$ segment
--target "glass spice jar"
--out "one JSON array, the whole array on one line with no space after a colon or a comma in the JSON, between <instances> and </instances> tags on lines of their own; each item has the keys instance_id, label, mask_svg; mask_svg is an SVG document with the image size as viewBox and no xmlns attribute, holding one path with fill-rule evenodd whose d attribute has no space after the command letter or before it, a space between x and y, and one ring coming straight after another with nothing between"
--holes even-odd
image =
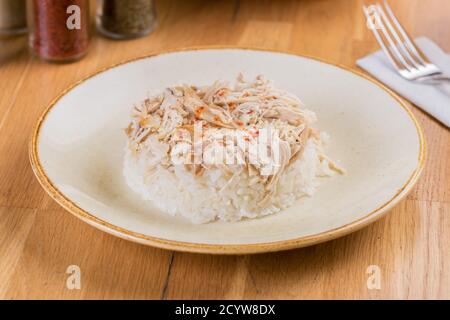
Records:
<instances>
[{"instance_id":1,"label":"glass spice jar","mask_svg":"<svg viewBox=\"0 0 450 320\"><path fill-rule=\"evenodd\" d=\"M0 36L9 36L18 35L26 33L27 29L26 12L26 0L0 0Z\"/></svg>"},{"instance_id":2,"label":"glass spice jar","mask_svg":"<svg viewBox=\"0 0 450 320\"><path fill-rule=\"evenodd\" d=\"M121 0L99 0L98 3L96 24L99 32L108 37L115 39L125 39L141 37L150 33L154 28L156 24L156 16L154 0L129 0L125 1Z\"/></svg>"},{"instance_id":3,"label":"glass spice jar","mask_svg":"<svg viewBox=\"0 0 450 320\"><path fill-rule=\"evenodd\" d=\"M81 58L87 53L90 41L89 32L89 0L28 0L28 15L30 34L30 49L34 55L47 61L56 62L68 62L77 60Z\"/></svg>"}]
</instances>

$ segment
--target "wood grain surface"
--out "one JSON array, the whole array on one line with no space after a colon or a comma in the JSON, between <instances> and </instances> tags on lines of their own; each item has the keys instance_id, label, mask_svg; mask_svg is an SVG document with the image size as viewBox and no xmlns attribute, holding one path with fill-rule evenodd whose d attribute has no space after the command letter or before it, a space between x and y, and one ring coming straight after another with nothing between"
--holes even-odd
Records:
<instances>
[{"instance_id":1,"label":"wood grain surface","mask_svg":"<svg viewBox=\"0 0 450 320\"><path fill-rule=\"evenodd\" d=\"M199 299L204 298L269 299L273 298L304 299L379 299L450 299L450 131L417 108L411 107L424 128L428 144L428 157L425 172L413 192L383 219L360 231L340 239L300 250L249 256L214 256L171 252L147 247L116 238L91 227L69 214L47 196L33 175L28 159L28 143L32 129L39 115L54 97L71 84L94 71L126 59L162 50L201 45L243 45L288 50L321 58L353 67L357 59L377 49L377 45L365 24L361 10L362 0L274 0L270 1L252 0L159 0L158 5L159 28L150 35L139 40L117 42L94 35L90 52L86 58L77 63L61 65L43 63L28 54L26 37L0 41L0 298L7 299L110 299ZM450 0L391 0L392 6L408 30L415 36L427 35L450 53ZM75 264L81 269L81 288L72 290L67 287L67 267ZM379 267L381 278L380 289L369 289L367 269L371 264Z\"/></svg>"}]
</instances>

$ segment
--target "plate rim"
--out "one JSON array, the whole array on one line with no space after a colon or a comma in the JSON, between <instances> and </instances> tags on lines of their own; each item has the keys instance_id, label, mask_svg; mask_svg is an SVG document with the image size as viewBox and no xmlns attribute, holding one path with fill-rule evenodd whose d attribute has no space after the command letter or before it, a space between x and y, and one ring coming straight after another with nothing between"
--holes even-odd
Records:
<instances>
[{"instance_id":1,"label":"plate rim","mask_svg":"<svg viewBox=\"0 0 450 320\"><path fill-rule=\"evenodd\" d=\"M103 231L127 240L163 249L196 253L223 254L249 254L280 251L304 247L328 241L344 236L367 226L385 215L408 194L417 182L425 166L426 152L426 142L422 127L408 106L407 102L391 89L368 75L356 69L315 56L302 54L286 50L280 50L247 46L220 46L199 46L157 51L144 55L129 59L101 68L70 85L52 100L39 117L33 131L29 144L29 158L33 172L46 193L67 211L83 221ZM193 51L206 51L209 50L243 50L286 54L316 61L344 70L373 83L394 98L405 111L414 124L419 138L420 146L418 164L402 187L395 193L393 197L375 209L367 213L362 217L354 221L339 227L319 233L291 239L261 243L239 244L215 244L188 242L159 238L131 231L101 219L78 206L58 189L47 175L39 158L38 147L41 128L50 112L65 95L84 82L104 72L129 63L166 54Z\"/></svg>"}]
</instances>

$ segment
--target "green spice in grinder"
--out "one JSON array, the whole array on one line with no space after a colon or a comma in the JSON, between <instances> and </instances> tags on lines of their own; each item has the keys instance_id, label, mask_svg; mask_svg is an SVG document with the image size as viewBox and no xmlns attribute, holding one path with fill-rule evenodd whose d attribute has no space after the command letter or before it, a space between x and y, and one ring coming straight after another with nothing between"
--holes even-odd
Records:
<instances>
[{"instance_id":1,"label":"green spice in grinder","mask_svg":"<svg viewBox=\"0 0 450 320\"><path fill-rule=\"evenodd\" d=\"M109 37L118 39L133 38L143 36L149 33L153 30L156 20L153 0L100 0L99 4L97 22L97 26L100 32Z\"/></svg>"}]
</instances>

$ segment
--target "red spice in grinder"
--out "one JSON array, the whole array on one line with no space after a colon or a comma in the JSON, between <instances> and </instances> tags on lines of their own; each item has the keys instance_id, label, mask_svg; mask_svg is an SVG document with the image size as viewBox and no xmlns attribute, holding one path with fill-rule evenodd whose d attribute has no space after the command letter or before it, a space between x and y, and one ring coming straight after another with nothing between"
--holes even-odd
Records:
<instances>
[{"instance_id":1,"label":"red spice in grinder","mask_svg":"<svg viewBox=\"0 0 450 320\"><path fill-rule=\"evenodd\" d=\"M30 47L33 54L45 60L59 62L71 61L76 60L84 56L87 52L89 44L89 0L28 0L30 36Z\"/></svg>"}]
</instances>

